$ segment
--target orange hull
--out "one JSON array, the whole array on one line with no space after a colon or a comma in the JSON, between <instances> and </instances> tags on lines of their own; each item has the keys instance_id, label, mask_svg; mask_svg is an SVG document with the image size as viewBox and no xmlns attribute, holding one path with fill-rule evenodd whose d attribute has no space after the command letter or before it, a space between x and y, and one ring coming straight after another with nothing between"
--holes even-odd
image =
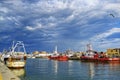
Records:
<instances>
[{"instance_id":1,"label":"orange hull","mask_svg":"<svg viewBox=\"0 0 120 80\"><path fill-rule=\"evenodd\" d=\"M66 61L68 60L68 57L66 56L49 56L48 58L53 60Z\"/></svg>"},{"instance_id":2,"label":"orange hull","mask_svg":"<svg viewBox=\"0 0 120 80\"><path fill-rule=\"evenodd\" d=\"M67 61L68 59L68 57L66 56L59 56L58 59L60 61Z\"/></svg>"}]
</instances>

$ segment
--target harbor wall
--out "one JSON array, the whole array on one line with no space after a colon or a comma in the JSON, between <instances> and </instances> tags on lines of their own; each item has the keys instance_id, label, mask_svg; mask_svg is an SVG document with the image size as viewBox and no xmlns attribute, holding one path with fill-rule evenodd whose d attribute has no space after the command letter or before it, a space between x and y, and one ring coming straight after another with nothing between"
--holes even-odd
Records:
<instances>
[{"instance_id":1,"label":"harbor wall","mask_svg":"<svg viewBox=\"0 0 120 80\"><path fill-rule=\"evenodd\" d=\"M3 63L0 61L0 80L20 80L20 78L18 78L15 74L14 76L14 72L13 74L10 69Z\"/></svg>"}]
</instances>

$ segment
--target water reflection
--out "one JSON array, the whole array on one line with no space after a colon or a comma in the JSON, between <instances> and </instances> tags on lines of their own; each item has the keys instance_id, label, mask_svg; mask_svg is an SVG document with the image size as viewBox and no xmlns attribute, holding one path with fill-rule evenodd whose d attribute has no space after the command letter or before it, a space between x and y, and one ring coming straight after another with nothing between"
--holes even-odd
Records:
<instances>
[{"instance_id":1,"label":"water reflection","mask_svg":"<svg viewBox=\"0 0 120 80\"><path fill-rule=\"evenodd\" d=\"M54 71L56 75L58 71L58 61L54 61L53 64L54 64L53 68L54 66Z\"/></svg>"},{"instance_id":2,"label":"water reflection","mask_svg":"<svg viewBox=\"0 0 120 80\"><path fill-rule=\"evenodd\" d=\"M93 63L89 63L89 74L91 79L93 79L94 75L95 75L94 64Z\"/></svg>"},{"instance_id":3,"label":"water reflection","mask_svg":"<svg viewBox=\"0 0 120 80\"><path fill-rule=\"evenodd\" d=\"M114 77L115 80L119 79L118 78L117 74L118 76L120 73L120 63L116 62L104 63L100 63L88 62L90 63L85 63L88 64L88 72L89 76L92 80L101 79L101 80L108 79L112 79Z\"/></svg>"},{"instance_id":4,"label":"water reflection","mask_svg":"<svg viewBox=\"0 0 120 80\"><path fill-rule=\"evenodd\" d=\"M10 69L16 76L21 77L19 76L24 76L25 74L25 69L21 68L23 69Z\"/></svg>"},{"instance_id":5,"label":"water reflection","mask_svg":"<svg viewBox=\"0 0 120 80\"><path fill-rule=\"evenodd\" d=\"M113 62L109 63L110 65L110 67L120 66L120 62Z\"/></svg>"},{"instance_id":6,"label":"water reflection","mask_svg":"<svg viewBox=\"0 0 120 80\"><path fill-rule=\"evenodd\" d=\"M21 80L119 80L120 72L120 63L100 63L88 62L74 61L68 60L70 61L56 61L52 60L36 59L28 59L25 69L26 70L22 69L12 70L17 76L20 76Z\"/></svg>"}]
</instances>

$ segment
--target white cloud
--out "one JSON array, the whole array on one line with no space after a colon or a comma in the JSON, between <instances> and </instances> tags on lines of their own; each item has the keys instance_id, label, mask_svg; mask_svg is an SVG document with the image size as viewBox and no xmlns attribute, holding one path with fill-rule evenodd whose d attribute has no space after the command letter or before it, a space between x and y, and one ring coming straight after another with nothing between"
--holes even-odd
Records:
<instances>
[{"instance_id":1,"label":"white cloud","mask_svg":"<svg viewBox=\"0 0 120 80\"><path fill-rule=\"evenodd\" d=\"M4 35L6 36L1 36L0 40L4 40L10 38L10 36L8 35Z\"/></svg>"},{"instance_id":2,"label":"white cloud","mask_svg":"<svg viewBox=\"0 0 120 80\"><path fill-rule=\"evenodd\" d=\"M104 9L108 9L109 11L109 9L114 10L119 10L120 12L120 3L110 3L106 5L105 4Z\"/></svg>"},{"instance_id":3,"label":"white cloud","mask_svg":"<svg viewBox=\"0 0 120 80\"><path fill-rule=\"evenodd\" d=\"M111 48L119 48L120 46L120 38L111 38L113 39L109 38L110 39L106 38L113 35L113 34L120 33L120 28L118 28L114 27L110 29L105 31L106 32L100 33L102 34L98 34L96 33L92 35L94 36L86 40L85 38L82 42L83 42L83 44L81 43L77 44L79 45L83 45L84 43L84 46L88 43L90 42L93 46L94 51L95 50L102 51L106 51L106 49Z\"/></svg>"},{"instance_id":4,"label":"white cloud","mask_svg":"<svg viewBox=\"0 0 120 80\"><path fill-rule=\"evenodd\" d=\"M75 9L85 9L86 7L87 11L89 9L91 9L98 5L100 2L99 0L91 0L93 1L89 0L73 0L75 1L71 1L70 6L70 8ZM84 11L86 10L84 10L82 10Z\"/></svg>"},{"instance_id":5,"label":"white cloud","mask_svg":"<svg viewBox=\"0 0 120 80\"><path fill-rule=\"evenodd\" d=\"M6 19L2 16L0 16L0 21L2 21Z\"/></svg>"},{"instance_id":6,"label":"white cloud","mask_svg":"<svg viewBox=\"0 0 120 80\"><path fill-rule=\"evenodd\" d=\"M5 7L1 7L0 10L0 12L8 13L9 9Z\"/></svg>"},{"instance_id":7,"label":"white cloud","mask_svg":"<svg viewBox=\"0 0 120 80\"><path fill-rule=\"evenodd\" d=\"M39 27L36 27L26 26L26 29L32 31L39 29Z\"/></svg>"},{"instance_id":8,"label":"white cloud","mask_svg":"<svg viewBox=\"0 0 120 80\"><path fill-rule=\"evenodd\" d=\"M102 4L100 0L91 0L93 1L89 0L48 0L42 1L40 0L40 1L34 4L31 4L31 8L34 8L34 11L37 12L41 12L45 13L43 12L47 13L45 12L49 13L53 13L60 10L68 9L75 10L81 12L91 10L98 7L101 7L97 5L99 4L100 6L100 2Z\"/></svg>"},{"instance_id":9,"label":"white cloud","mask_svg":"<svg viewBox=\"0 0 120 80\"><path fill-rule=\"evenodd\" d=\"M6 17L6 19L12 21L19 22L17 18L18 17L8 16L10 17Z\"/></svg>"},{"instance_id":10,"label":"white cloud","mask_svg":"<svg viewBox=\"0 0 120 80\"><path fill-rule=\"evenodd\" d=\"M26 26L26 29L32 31L36 29L37 28L34 28L30 26Z\"/></svg>"},{"instance_id":11,"label":"white cloud","mask_svg":"<svg viewBox=\"0 0 120 80\"><path fill-rule=\"evenodd\" d=\"M51 22L54 22L58 20L54 17L54 16L50 16L47 20Z\"/></svg>"},{"instance_id":12,"label":"white cloud","mask_svg":"<svg viewBox=\"0 0 120 80\"><path fill-rule=\"evenodd\" d=\"M104 42L100 42L94 45L97 46L98 51L99 49L107 51L106 50L109 48L120 48L120 39L118 38L113 38L115 39L107 40L102 41Z\"/></svg>"},{"instance_id":13,"label":"white cloud","mask_svg":"<svg viewBox=\"0 0 120 80\"><path fill-rule=\"evenodd\" d=\"M75 17L75 15L73 14L71 15L66 18L66 22L68 22L72 21Z\"/></svg>"},{"instance_id":14,"label":"white cloud","mask_svg":"<svg viewBox=\"0 0 120 80\"><path fill-rule=\"evenodd\" d=\"M48 23L46 27L47 28L51 28L57 26L57 24L55 23Z\"/></svg>"},{"instance_id":15,"label":"white cloud","mask_svg":"<svg viewBox=\"0 0 120 80\"><path fill-rule=\"evenodd\" d=\"M118 3L106 3L106 5L104 5L103 10L108 12L109 14L113 13L115 17L120 17L120 12L119 14L120 10L120 2Z\"/></svg>"},{"instance_id":16,"label":"white cloud","mask_svg":"<svg viewBox=\"0 0 120 80\"><path fill-rule=\"evenodd\" d=\"M116 33L120 33L120 28L113 28L109 30L108 30L105 32L101 34L98 34L91 38L91 40L99 40L104 39L109 36Z\"/></svg>"},{"instance_id":17,"label":"white cloud","mask_svg":"<svg viewBox=\"0 0 120 80\"><path fill-rule=\"evenodd\" d=\"M112 28L114 24L113 23L109 23L109 17L105 16L111 13L110 12L116 13L119 18L120 12L120 2L116 3L111 0L87 0L40 0L37 2L30 2L29 4L29 0L25 2L23 1L25 0L6 0L2 5L7 7L5 7L1 8L0 11L5 13L0 16L0 21L5 21L6 24L2 23L4 27L1 28L1 30L5 30L2 28L8 29L9 26L12 30L16 27L16 25L22 28L21 29L25 26L26 30L31 31L35 31L35 34L33 33L32 36L34 37L33 35L40 34L41 37L41 35L44 37L53 37L55 42L58 39L62 41L64 37L66 39L68 36L69 37L74 41L73 43L78 46L77 47L82 45L87 44L88 40L89 37L93 36L95 36L91 38L91 41L96 42L102 39L104 39L104 42L109 43L112 45L112 40L111 42L108 42L105 38L110 36L115 33L119 33L120 32L120 28ZM109 29L111 29L106 31L105 32L106 26L104 30L101 31L102 27L103 29L106 24ZM95 31L99 31L97 34L92 32ZM113 40L113 41L118 42L119 40L120 39ZM72 34L73 32L73 36L69 36L69 34ZM108 20L108 22L102 20L105 20L103 19ZM87 39L86 40L82 38L86 38L87 36ZM44 29L40 31L39 32L40 29ZM50 41L48 40L46 39L46 41ZM74 38L78 37L77 38L77 39ZM81 41L81 43L78 42ZM79 34L74 34L77 33ZM68 44L69 45L70 41Z\"/></svg>"},{"instance_id":18,"label":"white cloud","mask_svg":"<svg viewBox=\"0 0 120 80\"><path fill-rule=\"evenodd\" d=\"M39 23L37 23L36 26L26 26L26 29L32 31L34 31L42 28L42 25Z\"/></svg>"},{"instance_id":19,"label":"white cloud","mask_svg":"<svg viewBox=\"0 0 120 80\"><path fill-rule=\"evenodd\" d=\"M11 4L15 6L18 6L23 4L22 0L6 0L8 1L4 1L4 3Z\"/></svg>"}]
</instances>

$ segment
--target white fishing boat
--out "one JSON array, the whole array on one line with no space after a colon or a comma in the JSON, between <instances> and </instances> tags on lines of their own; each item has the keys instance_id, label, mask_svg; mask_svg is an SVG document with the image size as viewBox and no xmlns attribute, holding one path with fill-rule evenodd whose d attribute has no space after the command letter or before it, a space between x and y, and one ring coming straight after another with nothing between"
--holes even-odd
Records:
<instances>
[{"instance_id":1,"label":"white fishing boat","mask_svg":"<svg viewBox=\"0 0 120 80\"><path fill-rule=\"evenodd\" d=\"M4 61L7 66L7 67L12 68L24 68L26 63L26 57L27 59L26 55L26 51L24 46L23 41L17 41L15 45L13 41L13 44L11 50L8 52L6 52L8 53L3 56L4 57ZM8 57L5 57L6 56Z\"/></svg>"}]
</instances>

